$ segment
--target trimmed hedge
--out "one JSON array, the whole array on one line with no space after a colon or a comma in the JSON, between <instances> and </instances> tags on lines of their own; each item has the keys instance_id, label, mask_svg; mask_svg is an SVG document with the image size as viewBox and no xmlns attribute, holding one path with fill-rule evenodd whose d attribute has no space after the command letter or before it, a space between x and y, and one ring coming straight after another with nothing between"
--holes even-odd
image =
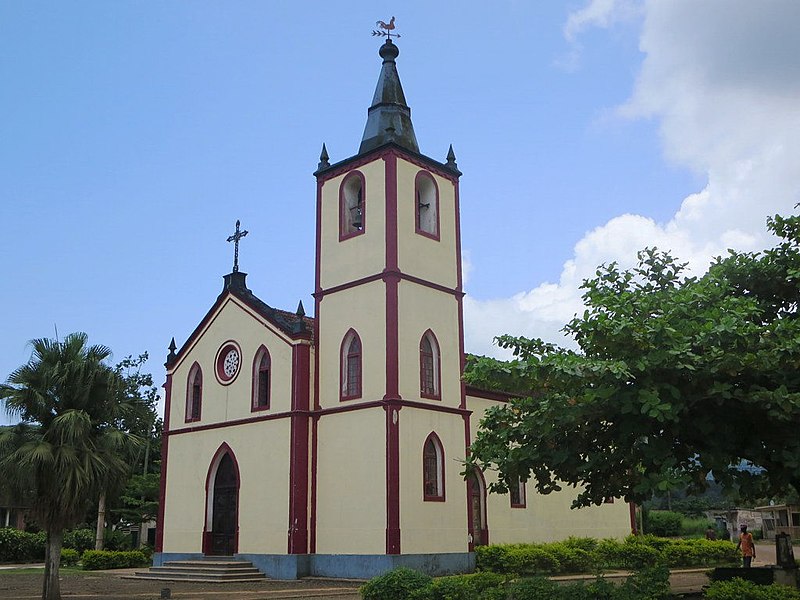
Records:
<instances>
[{"instance_id":1,"label":"trimmed hedge","mask_svg":"<svg viewBox=\"0 0 800 600\"><path fill-rule=\"evenodd\" d=\"M529 576L539 574L582 573L605 569L626 569L635 570L661 564L671 567L710 566L736 564L740 558L734 543L728 541L697 539L689 540L660 538L650 535L640 537L630 536L623 541L607 539L591 543L585 539L572 538L558 543L534 544L511 544L476 547L476 566L478 570L518 576Z\"/></svg>"},{"instance_id":2,"label":"trimmed hedge","mask_svg":"<svg viewBox=\"0 0 800 600\"><path fill-rule=\"evenodd\" d=\"M80 553L76 550L69 548L62 548L61 552L60 565L63 566L75 566L79 561L80 557Z\"/></svg>"},{"instance_id":3,"label":"trimmed hedge","mask_svg":"<svg viewBox=\"0 0 800 600\"><path fill-rule=\"evenodd\" d=\"M372 579L360 588L360 592L364 600L407 600L412 593L425 588L431 584L432 578L422 573L406 568L398 568Z\"/></svg>"},{"instance_id":4,"label":"trimmed hedge","mask_svg":"<svg viewBox=\"0 0 800 600\"><path fill-rule=\"evenodd\" d=\"M786 586L778 585L761 586L737 577L728 581L713 582L704 593L704 597L713 600L800 600L800 590Z\"/></svg>"},{"instance_id":5,"label":"trimmed hedge","mask_svg":"<svg viewBox=\"0 0 800 600\"><path fill-rule=\"evenodd\" d=\"M108 551L88 550L83 553L81 561L84 570L98 570L139 567L147 566L149 562L146 556L141 551Z\"/></svg>"}]
</instances>

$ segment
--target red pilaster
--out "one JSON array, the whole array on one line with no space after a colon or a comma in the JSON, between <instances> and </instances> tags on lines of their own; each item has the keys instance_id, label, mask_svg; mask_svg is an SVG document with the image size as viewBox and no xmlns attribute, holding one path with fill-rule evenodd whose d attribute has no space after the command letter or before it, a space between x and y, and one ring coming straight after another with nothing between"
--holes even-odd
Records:
<instances>
[{"instance_id":1,"label":"red pilaster","mask_svg":"<svg viewBox=\"0 0 800 600\"><path fill-rule=\"evenodd\" d=\"M293 345L292 366L292 404L291 427L288 551L289 554L304 554L308 552L308 485L309 463L309 413L310 391L310 346L306 344Z\"/></svg>"},{"instance_id":2,"label":"red pilaster","mask_svg":"<svg viewBox=\"0 0 800 600\"><path fill-rule=\"evenodd\" d=\"M386 554L400 554L400 512L399 489L400 484L399 477L399 413L401 406L390 403L385 406L386 420L386 495L387 501L386 512L387 516L386 539Z\"/></svg>"}]
</instances>

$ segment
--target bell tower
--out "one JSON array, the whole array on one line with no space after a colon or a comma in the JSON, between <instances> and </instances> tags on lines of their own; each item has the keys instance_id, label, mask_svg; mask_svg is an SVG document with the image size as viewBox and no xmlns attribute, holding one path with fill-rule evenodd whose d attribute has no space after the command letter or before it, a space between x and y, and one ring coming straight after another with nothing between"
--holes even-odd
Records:
<instances>
[{"instance_id":1,"label":"bell tower","mask_svg":"<svg viewBox=\"0 0 800 600\"><path fill-rule=\"evenodd\" d=\"M465 485L455 460L463 460L469 433L463 381L463 316L458 182L460 175L451 146L444 163L421 154L397 70L398 47L390 38L380 47L381 71L357 155L332 164L324 145L317 176L316 249L315 413L312 429L312 452L317 461L312 502L312 553L393 554L468 551L468 515ZM338 493L346 489L348 498L362 497L355 505L346 505ZM434 479L422 463L437 464ZM436 447L423 453L434 437Z\"/></svg>"}]
</instances>

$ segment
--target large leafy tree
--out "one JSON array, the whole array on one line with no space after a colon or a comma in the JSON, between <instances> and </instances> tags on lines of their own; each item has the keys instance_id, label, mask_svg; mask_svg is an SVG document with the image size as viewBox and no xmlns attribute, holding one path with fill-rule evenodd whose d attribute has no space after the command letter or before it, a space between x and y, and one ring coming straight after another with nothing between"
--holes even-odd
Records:
<instances>
[{"instance_id":1,"label":"large leafy tree","mask_svg":"<svg viewBox=\"0 0 800 600\"><path fill-rule=\"evenodd\" d=\"M88 345L86 333L73 333L62 341L43 339L32 340L33 353L29 362L14 371L0 388L0 396L9 414L21 418L22 423L0 436L0 469L16 489L29 490L32 498L31 515L47 534L45 570L42 598L46 600L60 600L58 571L64 530L80 521L84 516L89 502L96 500L108 482L123 478L127 472L129 447L137 443L138 438L122 430L120 425L136 407L123 399L119 374L104 362L111 354L106 346Z\"/></svg>"},{"instance_id":2,"label":"large leafy tree","mask_svg":"<svg viewBox=\"0 0 800 600\"><path fill-rule=\"evenodd\" d=\"M492 490L503 491L514 478L531 479L540 493L548 493L569 485L580 489L574 506L598 504L611 495L639 502L659 493L686 488L699 492L711 476L723 486L753 496L800 490L800 271L800 217L773 217L767 226L780 240L774 247L758 253L732 253L714 261L703 277L686 277L685 267L668 254L651 249L640 252L638 267L623 271L615 264L605 265L583 284L585 311L564 326L580 348L576 351L525 337L500 336L497 344L514 352L511 362L475 356L468 361L467 381L477 386L514 392L520 397L487 413L472 449L472 462L479 467L499 469L500 477Z\"/></svg>"}]
</instances>

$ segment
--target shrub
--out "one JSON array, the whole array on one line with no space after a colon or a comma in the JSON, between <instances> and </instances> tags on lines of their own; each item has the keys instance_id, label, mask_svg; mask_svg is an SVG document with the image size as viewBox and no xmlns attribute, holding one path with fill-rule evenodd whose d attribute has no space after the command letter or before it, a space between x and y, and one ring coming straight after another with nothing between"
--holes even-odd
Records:
<instances>
[{"instance_id":1,"label":"shrub","mask_svg":"<svg viewBox=\"0 0 800 600\"><path fill-rule=\"evenodd\" d=\"M669 598L671 594L669 582L669 570L664 566L657 566L639 570L635 572L621 585L619 591L613 596L623 600L633 599L659 600Z\"/></svg>"},{"instance_id":2,"label":"shrub","mask_svg":"<svg viewBox=\"0 0 800 600\"><path fill-rule=\"evenodd\" d=\"M43 532L37 533L30 533L16 529L6 528L0 528L0 562L24 562L44 559L46 536Z\"/></svg>"},{"instance_id":3,"label":"shrub","mask_svg":"<svg viewBox=\"0 0 800 600\"><path fill-rule=\"evenodd\" d=\"M490 545L488 546L478 546L475 548L476 560L476 569L480 571L490 571L498 573L506 573L507 556L510 545Z\"/></svg>"},{"instance_id":4,"label":"shrub","mask_svg":"<svg viewBox=\"0 0 800 600\"><path fill-rule=\"evenodd\" d=\"M136 551L108 551L86 550L82 556L82 565L85 570L99 570L138 567L149 565L149 561L142 552Z\"/></svg>"},{"instance_id":5,"label":"shrub","mask_svg":"<svg viewBox=\"0 0 800 600\"><path fill-rule=\"evenodd\" d=\"M683 517L680 513L669 511L650 511L647 518L647 522L645 526L645 531L654 535L664 537L674 537L680 535Z\"/></svg>"},{"instance_id":6,"label":"shrub","mask_svg":"<svg viewBox=\"0 0 800 600\"><path fill-rule=\"evenodd\" d=\"M522 575L532 575L544 573L557 573L560 569L560 564L557 558L543 546L531 545L522 545L524 546L513 547L508 551L506 565L507 572Z\"/></svg>"},{"instance_id":7,"label":"shrub","mask_svg":"<svg viewBox=\"0 0 800 600\"><path fill-rule=\"evenodd\" d=\"M557 584L543 577L534 577L515 581L509 586L508 593L508 597L512 600L551 600L561 597L560 590Z\"/></svg>"},{"instance_id":8,"label":"shrub","mask_svg":"<svg viewBox=\"0 0 800 600\"><path fill-rule=\"evenodd\" d=\"M131 535L115 530L106 530L104 536L104 548L107 550L127 551L132 549L132 539Z\"/></svg>"},{"instance_id":9,"label":"shrub","mask_svg":"<svg viewBox=\"0 0 800 600\"><path fill-rule=\"evenodd\" d=\"M417 590L407 596L408 600L479 600L479 593L471 586L467 580L460 576L451 576L433 580L427 587Z\"/></svg>"},{"instance_id":10,"label":"shrub","mask_svg":"<svg viewBox=\"0 0 800 600\"><path fill-rule=\"evenodd\" d=\"M560 543L570 548L574 548L583 550L587 552L592 552L597 546L598 540L592 538L570 537Z\"/></svg>"},{"instance_id":11,"label":"shrub","mask_svg":"<svg viewBox=\"0 0 800 600\"><path fill-rule=\"evenodd\" d=\"M63 547L73 549L81 553L85 551L94 549L95 545L95 532L90 529L77 529L65 532L63 540Z\"/></svg>"},{"instance_id":12,"label":"shrub","mask_svg":"<svg viewBox=\"0 0 800 600\"><path fill-rule=\"evenodd\" d=\"M737 578L727 581L713 582L705 591L704 597L713 600L800 600L800 591L790 587L778 585L760 586L754 583Z\"/></svg>"},{"instance_id":13,"label":"shrub","mask_svg":"<svg viewBox=\"0 0 800 600\"><path fill-rule=\"evenodd\" d=\"M686 537L704 537L706 532L709 528L715 529L715 523L703 517L693 518L684 517L681 524L680 535Z\"/></svg>"},{"instance_id":14,"label":"shrub","mask_svg":"<svg viewBox=\"0 0 800 600\"><path fill-rule=\"evenodd\" d=\"M69 548L62 548L61 552L60 565L63 566L73 566L77 564L80 558L80 553L76 550Z\"/></svg>"},{"instance_id":15,"label":"shrub","mask_svg":"<svg viewBox=\"0 0 800 600\"><path fill-rule=\"evenodd\" d=\"M419 572L406 568L398 568L372 579L360 588L361 597L365 600L405 600L414 592L428 587L432 581L431 577Z\"/></svg>"}]
</instances>

